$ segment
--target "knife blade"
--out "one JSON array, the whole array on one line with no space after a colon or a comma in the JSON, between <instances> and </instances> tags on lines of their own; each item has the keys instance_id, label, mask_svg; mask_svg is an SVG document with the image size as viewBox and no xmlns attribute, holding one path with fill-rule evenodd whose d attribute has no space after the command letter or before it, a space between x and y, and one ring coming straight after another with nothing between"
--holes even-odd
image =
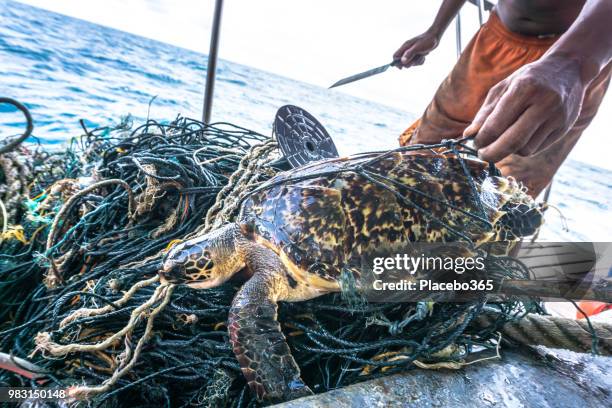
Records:
<instances>
[{"instance_id":1,"label":"knife blade","mask_svg":"<svg viewBox=\"0 0 612 408\"><path fill-rule=\"evenodd\" d=\"M329 89L339 86L354 82L368 77L382 73L388 70L388 68L398 63L394 59L391 63L372 69L347 77L340 80L333 84Z\"/></svg>"}]
</instances>

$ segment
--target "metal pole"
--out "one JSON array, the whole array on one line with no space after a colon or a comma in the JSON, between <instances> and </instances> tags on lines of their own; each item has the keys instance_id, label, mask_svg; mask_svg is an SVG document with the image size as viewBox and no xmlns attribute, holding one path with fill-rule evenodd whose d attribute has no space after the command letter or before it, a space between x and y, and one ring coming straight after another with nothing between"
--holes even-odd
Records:
<instances>
[{"instance_id":1,"label":"metal pole","mask_svg":"<svg viewBox=\"0 0 612 408\"><path fill-rule=\"evenodd\" d=\"M462 50L461 41L461 21L460 10L457 14L455 21L456 25L456 40L457 54L457 58L459 58Z\"/></svg>"},{"instance_id":2,"label":"metal pole","mask_svg":"<svg viewBox=\"0 0 612 408\"><path fill-rule=\"evenodd\" d=\"M477 0L477 4L479 21L480 26L482 26L484 17L484 1L482 0Z\"/></svg>"},{"instance_id":3,"label":"metal pole","mask_svg":"<svg viewBox=\"0 0 612 408\"><path fill-rule=\"evenodd\" d=\"M212 109L213 96L218 50L219 36L223 2L223 0L216 0L211 35L210 47L209 49L207 70L204 99L203 108L203 122L208 124L210 121Z\"/></svg>"}]
</instances>

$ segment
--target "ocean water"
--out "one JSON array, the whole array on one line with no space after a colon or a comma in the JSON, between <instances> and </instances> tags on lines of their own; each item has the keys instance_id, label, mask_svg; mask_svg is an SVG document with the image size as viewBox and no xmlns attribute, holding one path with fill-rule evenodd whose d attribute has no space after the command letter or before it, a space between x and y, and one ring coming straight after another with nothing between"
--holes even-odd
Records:
<instances>
[{"instance_id":1,"label":"ocean water","mask_svg":"<svg viewBox=\"0 0 612 408\"><path fill-rule=\"evenodd\" d=\"M178 114L195 118L201 118L204 82L207 56L195 52L11 1L0 0L0 95L18 99L29 107L35 120L34 136L47 145L60 145L72 136L82 134L78 121L81 117L90 126L109 125L129 113L137 122L148 117L159 120L171 120ZM415 119L415 114L291 79L232 62L219 60L212 120L230 122L269 135L276 110L282 105L291 104L303 107L320 120L332 136L341 155L397 147L397 136ZM559 215L553 209L549 213L540 238L552 240L576 240L611 241L612 171L569 160L561 169L555 181L550 202L557 207L566 219L570 231L565 231ZM0 137L19 133L23 125L19 115L7 112L7 106L0 106Z\"/></svg>"}]
</instances>

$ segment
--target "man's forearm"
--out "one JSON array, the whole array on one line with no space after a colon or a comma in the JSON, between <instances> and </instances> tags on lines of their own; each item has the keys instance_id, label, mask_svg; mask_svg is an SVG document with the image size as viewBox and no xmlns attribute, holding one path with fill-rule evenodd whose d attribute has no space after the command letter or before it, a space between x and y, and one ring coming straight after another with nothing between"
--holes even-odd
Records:
<instances>
[{"instance_id":1,"label":"man's forearm","mask_svg":"<svg viewBox=\"0 0 612 408\"><path fill-rule=\"evenodd\" d=\"M436 16L434 21L428 31L429 31L433 34L439 39L443 36L442 35L452 20L457 14L465 2L467 0L444 0Z\"/></svg>"},{"instance_id":2,"label":"man's forearm","mask_svg":"<svg viewBox=\"0 0 612 408\"><path fill-rule=\"evenodd\" d=\"M584 84L589 84L612 59L612 0L588 0L574 23L548 51L543 58L559 58L575 60L580 65L580 74Z\"/></svg>"}]
</instances>

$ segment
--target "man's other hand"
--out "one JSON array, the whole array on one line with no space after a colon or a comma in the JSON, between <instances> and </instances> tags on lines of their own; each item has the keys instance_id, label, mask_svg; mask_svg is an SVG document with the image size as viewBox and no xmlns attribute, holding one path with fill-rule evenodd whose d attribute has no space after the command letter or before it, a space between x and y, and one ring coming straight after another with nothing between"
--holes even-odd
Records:
<instances>
[{"instance_id":1,"label":"man's other hand","mask_svg":"<svg viewBox=\"0 0 612 408\"><path fill-rule=\"evenodd\" d=\"M399 68L406 68L423 64L425 60L425 56L438 46L439 38L428 31L403 43L401 47L393 54L393 60L396 61L395 65Z\"/></svg>"},{"instance_id":2,"label":"man's other hand","mask_svg":"<svg viewBox=\"0 0 612 408\"><path fill-rule=\"evenodd\" d=\"M489 91L486 99L469 127L465 129L464 136L475 136L474 143L478 149L480 158L487 161L497 162L511 154L530 156L546 148L566 134L578 117L585 91L585 85L581 79L579 62L571 59L556 57L545 57L537 61L526 65L498 84Z\"/></svg>"}]
</instances>

